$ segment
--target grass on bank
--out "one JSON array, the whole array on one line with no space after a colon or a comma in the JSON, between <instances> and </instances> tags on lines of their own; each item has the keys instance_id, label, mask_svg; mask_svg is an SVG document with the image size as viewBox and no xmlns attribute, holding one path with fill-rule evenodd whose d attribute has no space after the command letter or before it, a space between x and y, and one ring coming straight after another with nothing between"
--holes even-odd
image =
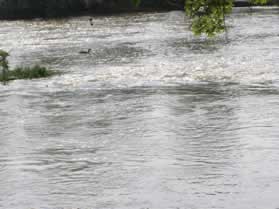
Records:
<instances>
[{"instance_id":1,"label":"grass on bank","mask_svg":"<svg viewBox=\"0 0 279 209\"><path fill-rule=\"evenodd\" d=\"M5 51L0 49L0 82L4 83L4 84L8 82L8 81L22 79L33 79L44 78L59 74L61 74L57 71L51 70L41 66L37 65L36 65L32 67L18 67L13 70L10 70L10 68L9 63L7 58L10 56L8 52Z\"/></svg>"},{"instance_id":2,"label":"grass on bank","mask_svg":"<svg viewBox=\"0 0 279 209\"><path fill-rule=\"evenodd\" d=\"M52 76L59 74L59 72L42 67L38 65L36 65L32 67L18 67L13 70L9 70L0 72L0 82L7 82L12 80L25 79L33 79L44 78Z\"/></svg>"}]
</instances>

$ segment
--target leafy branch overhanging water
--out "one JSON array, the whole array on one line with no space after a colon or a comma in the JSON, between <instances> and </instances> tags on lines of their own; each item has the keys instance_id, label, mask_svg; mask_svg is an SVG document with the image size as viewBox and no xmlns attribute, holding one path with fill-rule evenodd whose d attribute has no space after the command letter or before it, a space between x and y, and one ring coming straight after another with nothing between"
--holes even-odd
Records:
<instances>
[{"instance_id":1,"label":"leafy branch overhanging water","mask_svg":"<svg viewBox=\"0 0 279 209\"><path fill-rule=\"evenodd\" d=\"M184 6L186 14L191 20L191 29L195 35L200 35L204 34L210 37L215 36L216 34L224 32L226 29L226 15L230 14L233 6L234 0L185 0ZM250 0L251 4L262 5L267 4L269 0ZM140 0L132 0L135 6L139 6L141 2ZM180 0L173 0L178 2Z\"/></svg>"}]
</instances>

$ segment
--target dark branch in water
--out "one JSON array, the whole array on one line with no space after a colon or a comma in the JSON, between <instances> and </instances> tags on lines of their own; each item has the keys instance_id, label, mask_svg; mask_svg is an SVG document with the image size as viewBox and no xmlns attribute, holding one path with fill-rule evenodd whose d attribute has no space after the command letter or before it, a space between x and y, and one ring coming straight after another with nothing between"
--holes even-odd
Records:
<instances>
[{"instance_id":1,"label":"dark branch in water","mask_svg":"<svg viewBox=\"0 0 279 209\"><path fill-rule=\"evenodd\" d=\"M94 25L93 20L93 18L90 18L89 21L91 26L93 26Z\"/></svg>"}]
</instances>

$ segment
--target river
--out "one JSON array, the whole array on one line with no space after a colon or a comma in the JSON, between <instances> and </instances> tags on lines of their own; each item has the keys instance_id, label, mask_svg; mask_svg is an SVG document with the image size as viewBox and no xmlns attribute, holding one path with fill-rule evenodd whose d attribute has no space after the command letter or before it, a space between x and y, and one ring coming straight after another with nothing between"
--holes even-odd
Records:
<instances>
[{"instance_id":1,"label":"river","mask_svg":"<svg viewBox=\"0 0 279 209\"><path fill-rule=\"evenodd\" d=\"M182 12L143 13L93 17L94 26L90 26L87 16L55 20L0 21L0 48L11 51L9 60L12 67L38 64L63 71L62 75L46 79L13 81L7 85L0 85L0 209L199 209L203 208L214 209L279 209L279 175L279 8L263 8L259 9L236 9L227 21L228 28L227 35L220 35L213 39L193 36L189 29L189 21ZM78 51L92 48L92 53L83 55Z\"/></svg>"}]
</instances>

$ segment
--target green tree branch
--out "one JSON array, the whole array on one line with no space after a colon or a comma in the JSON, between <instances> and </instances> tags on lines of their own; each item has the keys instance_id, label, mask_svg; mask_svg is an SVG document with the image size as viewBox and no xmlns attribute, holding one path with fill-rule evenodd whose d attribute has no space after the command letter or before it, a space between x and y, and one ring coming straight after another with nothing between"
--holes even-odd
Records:
<instances>
[{"instance_id":1,"label":"green tree branch","mask_svg":"<svg viewBox=\"0 0 279 209\"><path fill-rule=\"evenodd\" d=\"M233 4L233 0L185 0L185 10L186 14L191 20L191 29L195 35L200 35L204 34L210 37L214 36L225 31L226 30L225 19L226 15L230 14L232 10ZM251 3L261 5L266 4L269 0L250 0ZM142 0L132 0L135 6L139 6Z\"/></svg>"}]
</instances>

